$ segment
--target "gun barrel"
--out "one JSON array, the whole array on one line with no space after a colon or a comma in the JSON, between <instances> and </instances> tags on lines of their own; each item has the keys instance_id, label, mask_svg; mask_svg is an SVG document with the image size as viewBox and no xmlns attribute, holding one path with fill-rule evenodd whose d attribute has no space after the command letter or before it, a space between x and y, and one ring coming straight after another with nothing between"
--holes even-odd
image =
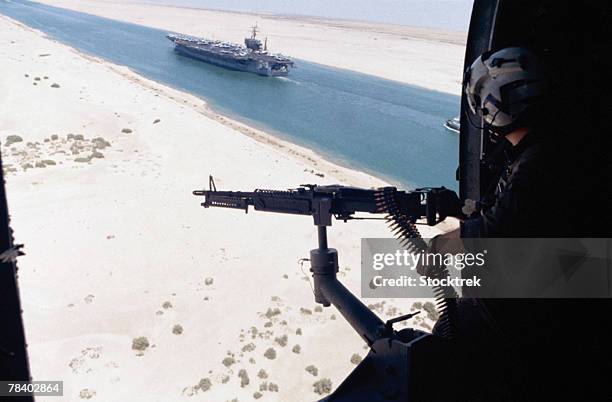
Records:
<instances>
[{"instance_id":1,"label":"gun barrel","mask_svg":"<svg viewBox=\"0 0 612 402\"><path fill-rule=\"evenodd\" d=\"M221 191L197 190L192 193L197 196L204 196L205 200L201 205L206 208L212 207L216 207L238 209L242 209L248 212L248 206L253 204L253 193L243 192Z\"/></svg>"}]
</instances>

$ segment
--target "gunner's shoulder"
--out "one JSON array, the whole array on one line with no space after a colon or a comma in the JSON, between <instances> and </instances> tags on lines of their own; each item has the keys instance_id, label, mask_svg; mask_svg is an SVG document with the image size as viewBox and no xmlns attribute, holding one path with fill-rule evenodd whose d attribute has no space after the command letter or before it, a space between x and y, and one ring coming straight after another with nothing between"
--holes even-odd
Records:
<instances>
[{"instance_id":1,"label":"gunner's shoulder","mask_svg":"<svg viewBox=\"0 0 612 402\"><path fill-rule=\"evenodd\" d=\"M527 146L521 150L520 154L516 157L514 165L530 165L535 163L538 164L542 162L550 156L547 151L543 144L539 143L532 143Z\"/></svg>"},{"instance_id":2,"label":"gunner's shoulder","mask_svg":"<svg viewBox=\"0 0 612 402\"><path fill-rule=\"evenodd\" d=\"M511 167L511 175L513 179L526 180L530 182L534 182L542 178L546 177L550 167L549 162L550 156L545 147L539 143L535 143L525 147L517 157Z\"/></svg>"}]
</instances>

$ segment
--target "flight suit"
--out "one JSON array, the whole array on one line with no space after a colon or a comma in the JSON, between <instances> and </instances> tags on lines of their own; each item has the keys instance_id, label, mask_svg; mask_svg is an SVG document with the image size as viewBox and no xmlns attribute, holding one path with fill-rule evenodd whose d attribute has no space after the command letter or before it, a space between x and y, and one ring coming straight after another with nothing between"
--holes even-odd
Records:
<instances>
[{"instance_id":1,"label":"flight suit","mask_svg":"<svg viewBox=\"0 0 612 402\"><path fill-rule=\"evenodd\" d=\"M464 361L472 365L474 372L465 379L471 381L480 374L479 384L486 384L477 395L470 395L469 400L503 400L502 394L510 395L510 400L569 400L573 398L589 399L588 392L599 393L602 389L601 380L609 367L609 348L601 347L606 343L605 336L596 329L610 312L606 300L514 299L466 299L459 300L457 308L457 342L464 350ZM555 153L554 144L544 142L534 133L528 133L518 145L505 144L505 161L495 188L480 201L481 209L476 215L463 223L463 237L501 238L578 237L574 224L579 221L578 208L565 198L563 167L567 167L567 160L559 153ZM593 332L575 330L569 323L579 317L593 324ZM590 374L584 377L576 376L577 371ZM601 395L593 393L592 400L598 400Z\"/></svg>"}]
</instances>

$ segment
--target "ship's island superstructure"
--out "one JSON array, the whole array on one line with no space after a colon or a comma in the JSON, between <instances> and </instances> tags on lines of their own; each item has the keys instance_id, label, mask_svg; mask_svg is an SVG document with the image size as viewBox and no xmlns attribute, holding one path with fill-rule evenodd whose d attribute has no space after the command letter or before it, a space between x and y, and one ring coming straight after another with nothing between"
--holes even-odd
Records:
<instances>
[{"instance_id":1,"label":"ship's island superstructure","mask_svg":"<svg viewBox=\"0 0 612 402\"><path fill-rule=\"evenodd\" d=\"M267 49L267 37L264 45L256 36L258 31L256 24L252 29L250 38L245 38L245 46L231 43L179 34L168 34L167 38L175 44L175 50L180 54L222 67L234 70L254 73L263 76L287 76L290 68L294 67L294 62L288 57L278 54L269 53Z\"/></svg>"}]
</instances>

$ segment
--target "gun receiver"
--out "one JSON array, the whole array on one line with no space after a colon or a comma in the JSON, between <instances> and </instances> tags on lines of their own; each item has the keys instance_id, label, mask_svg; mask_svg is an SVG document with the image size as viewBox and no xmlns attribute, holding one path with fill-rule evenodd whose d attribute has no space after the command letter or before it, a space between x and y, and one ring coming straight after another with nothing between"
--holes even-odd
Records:
<instances>
[{"instance_id":1,"label":"gun receiver","mask_svg":"<svg viewBox=\"0 0 612 402\"><path fill-rule=\"evenodd\" d=\"M256 210L262 211L301 215L312 215L316 226L331 226L332 216L339 220L361 219L354 216L358 212L376 214L388 212L381 208L380 198L381 194L392 194L400 211L413 222L422 217L426 217L428 225L435 225L446 216L442 211L438 211L436 199L436 195L442 191L448 191L444 187L420 189L407 192L398 190L394 187L387 187L376 189L366 189L337 185L327 185L323 186L308 184L296 188L283 191L259 189L252 192L217 191L211 176L210 179L210 190L194 190L193 194L197 196L204 196L204 202L200 204L205 208L214 207L241 209L247 212L250 205Z\"/></svg>"}]
</instances>

